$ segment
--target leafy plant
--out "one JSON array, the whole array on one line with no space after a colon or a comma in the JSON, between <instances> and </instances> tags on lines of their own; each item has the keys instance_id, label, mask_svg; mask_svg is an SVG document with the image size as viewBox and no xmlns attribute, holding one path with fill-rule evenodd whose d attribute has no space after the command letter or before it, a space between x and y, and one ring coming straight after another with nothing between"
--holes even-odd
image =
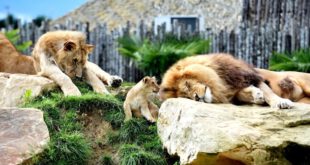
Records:
<instances>
[{"instance_id":1,"label":"leafy plant","mask_svg":"<svg viewBox=\"0 0 310 165\"><path fill-rule=\"evenodd\" d=\"M120 45L119 51L122 55L130 58L137 62L139 68L147 75L155 76L159 78L170 66L180 59L197 54L207 53L209 49L209 41L202 39L198 37L191 37L179 39L176 36L167 34L164 40L151 42L150 40L146 39L142 41L142 40L135 36L125 36L119 39L118 41Z\"/></svg>"},{"instance_id":2,"label":"leafy plant","mask_svg":"<svg viewBox=\"0 0 310 165\"><path fill-rule=\"evenodd\" d=\"M20 43L19 42L20 40L19 31L17 28L16 30L12 30L7 32L5 32L5 35L11 43L15 46L18 51L23 52L29 48L32 44L32 41L28 41Z\"/></svg>"},{"instance_id":3,"label":"leafy plant","mask_svg":"<svg viewBox=\"0 0 310 165\"><path fill-rule=\"evenodd\" d=\"M28 89L29 90L26 90L23 96L23 101L26 103L31 101L32 94L32 90Z\"/></svg>"},{"instance_id":4,"label":"leafy plant","mask_svg":"<svg viewBox=\"0 0 310 165\"><path fill-rule=\"evenodd\" d=\"M271 70L275 70L279 71L280 70L291 71L310 72L310 48L306 48L308 49L303 49L295 51L294 51L291 53L278 53L274 52L270 58L269 61L269 69Z\"/></svg>"}]
</instances>

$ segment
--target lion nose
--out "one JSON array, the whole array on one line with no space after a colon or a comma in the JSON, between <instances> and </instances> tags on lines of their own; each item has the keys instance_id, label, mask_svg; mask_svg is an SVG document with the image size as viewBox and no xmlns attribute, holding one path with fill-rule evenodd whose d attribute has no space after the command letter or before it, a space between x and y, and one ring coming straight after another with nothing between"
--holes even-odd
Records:
<instances>
[{"instance_id":1,"label":"lion nose","mask_svg":"<svg viewBox=\"0 0 310 165\"><path fill-rule=\"evenodd\" d=\"M200 99L198 95L199 94L195 94L195 98L194 96L195 101L199 101Z\"/></svg>"},{"instance_id":2,"label":"lion nose","mask_svg":"<svg viewBox=\"0 0 310 165\"><path fill-rule=\"evenodd\" d=\"M195 94L195 101L204 102L204 97L199 97L199 95L197 94Z\"/></svg>"}]
</instances>

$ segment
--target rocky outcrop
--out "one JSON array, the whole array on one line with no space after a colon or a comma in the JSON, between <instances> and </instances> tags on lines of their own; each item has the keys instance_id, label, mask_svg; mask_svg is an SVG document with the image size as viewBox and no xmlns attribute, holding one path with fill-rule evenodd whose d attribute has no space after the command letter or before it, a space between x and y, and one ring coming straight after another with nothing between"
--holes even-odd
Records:
<instances>
[{"instance_id":1,"label":"rocky outcrop","mask_svg":"<svg viewBox=\"0 0 310 165\"><path fill-rule=\"evenodd\" d=\"M49 134L48 129L43 119L43 112L39 110L35 109L29 109L7 108L0 108L0 164L7 165L11 165L20 164L26 161L36 154L41 153L49 141Z\"/></svg>"},{"instance_id":2,"label":"rocky outcrop","mask_svg":"<svg viewBox=\"0 0 310 165\"><path fill-rule=\"evenodd\" d=\"M179 15L195 15L203 17L206 28L212 28L215 30L225 29L224 28L232 29L238 25L241 20L241 17L243 4L242 0L207 0L209 1L201 0L171 0L167 1L159 0L128 0L124 1L106 0L91 0L86 3L77 9L58 19L52 22L53 25L59 23L64 24L69 19L85 22L89 22L92 28L99 23L107 23L109 29L111 29L125 26L127 21L130 21L135 24L144 19L149 25L156 16Z\"/></svg>"},{"instance_id":3,"label":"rocky outcrop","mask_svg":"<svg viewBox=\"0 0 310 165\"><path fill-rule=\"evenodd\" d=\"M24 101L25 97L34 97L40 95L43 91L48 90L54 89L57 86L55 82L51 80L41 76L33 75L18 74L0 73L0 107L12 107L20 105ZM24 94L27 93L28 91L28 94Z\"/></svg>"},{"instance_id":4,"label":"rocky outcrop","mask_svg":"<svg viewBox=\"0 0 310 165\"><path fill-rule=\"evenodd\" d=\"M302 164L309 161L310 153L310 105L302 104L296 104L295 109L281 110L273 109L268 107L254 106L238 106L227 104L208 104L180 98L178 99L170 99L164 102L159 110L158 127L158 132L164 146L170 155L179 155L182 164L254 164L258 165L273 164Z\"/></svg>"}]
</instances>

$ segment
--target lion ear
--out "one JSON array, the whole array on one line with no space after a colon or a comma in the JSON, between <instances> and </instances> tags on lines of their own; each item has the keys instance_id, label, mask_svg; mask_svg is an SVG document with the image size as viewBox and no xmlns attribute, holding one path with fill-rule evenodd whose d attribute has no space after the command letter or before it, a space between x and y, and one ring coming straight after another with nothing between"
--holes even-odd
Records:
<instances>
[{"instance_id":1,"label":"lion ear","mask_svg":"<svg viewBox=\"0 0 310 165\"><path fill-rule=\"evenodd\" d=\"M143 78L143 82L146 83L148 82L150 78L148 76Z\"/></svg>"},{"instance_id":2,"label":"lion ear","mask_svg":"<svg viewBox=\"0 0 310 165\"><path fill-rule=\"evenodd\" d=\"M185 85L187 89L188 88L189 91L191 88L191 84L187 81L185 81Z\"/></svg>"},{"instance_id":3,"label":"lion ear","mask_svg":"<svg viewBox=\"0 0 310 165\"><path fill-rule=\"evenodd\" d=\"M86 49L88 53L92 52L94 48L94 45L86 44Z\"/></svg>"},{"instance_id":4,"label":"lion ear","mask_svg":"<svg viewBox=\"0 0 310 165\"><path fill-rule=\"evenodd\" d=\"M64 43L64 50L67 51L71 51L75 50L77 46L74 42L70 41L68 41Z\"/></svg>"}]
</instances>

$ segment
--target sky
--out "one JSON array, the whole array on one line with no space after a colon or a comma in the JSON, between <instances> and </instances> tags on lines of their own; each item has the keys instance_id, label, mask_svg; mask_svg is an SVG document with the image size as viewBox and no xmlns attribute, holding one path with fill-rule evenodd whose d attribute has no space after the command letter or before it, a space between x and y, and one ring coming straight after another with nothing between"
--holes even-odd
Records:
<instances>
[{"instance_id":1,"label":"sky","mask_svg":"<svg viewBox=\"0 0 310 165\"><path fill-rule=\"evenodd\" d=\"M7 17L7 13L10 13L19 18L23 21L29 21L38 16L42 15L52 19L55 19L64 15L77 8L83 4L87 2L87 0L0 0L0 19Z\"/></svg>"}]
</instances>

